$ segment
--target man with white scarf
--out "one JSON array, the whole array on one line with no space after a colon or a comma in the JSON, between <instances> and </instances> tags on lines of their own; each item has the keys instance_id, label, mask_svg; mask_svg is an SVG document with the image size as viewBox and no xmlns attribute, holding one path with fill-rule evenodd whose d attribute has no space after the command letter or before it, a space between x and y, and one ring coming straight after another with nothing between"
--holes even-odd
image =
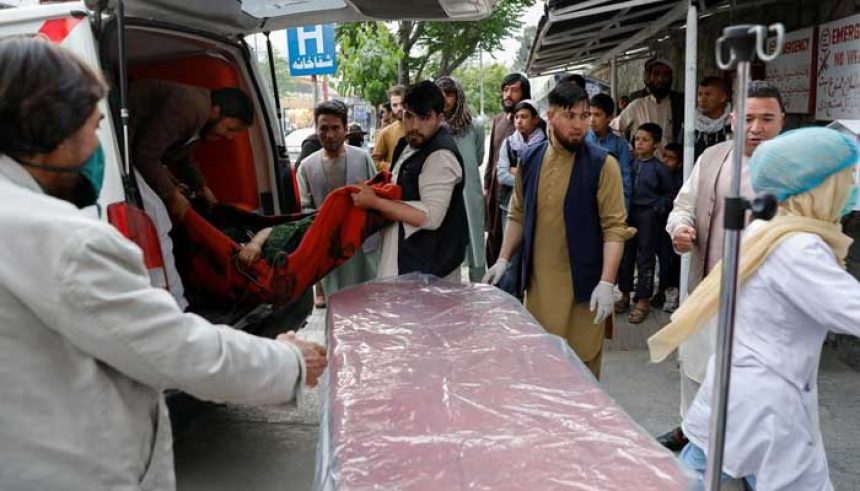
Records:
<instances>
[{"instance_id":1,"label":"man with white scarf","mask_svg":"<svg viewBox=\"0 0 860 491\"><path fill-rule=\"evenodd\" d=\"M729 101L729 90L725 80L714 76L710 76L703 79L699 84L697 92L697 101L695 127L695 159L698 159L705 149L715 144L726 141L731 131Z\"/></svg>"}]
</instances>

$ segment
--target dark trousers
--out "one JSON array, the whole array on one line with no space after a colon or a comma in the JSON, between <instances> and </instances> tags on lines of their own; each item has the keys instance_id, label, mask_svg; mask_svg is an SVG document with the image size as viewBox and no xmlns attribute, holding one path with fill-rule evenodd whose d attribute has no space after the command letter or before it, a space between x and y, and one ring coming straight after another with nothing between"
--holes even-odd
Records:
<instances>
[{"instance_id":1,"label":"dark trousers","mask_svg":"<svg viewBox=\"0 0 860 491\"><path fill-rule=\"evenodd\" d=\"M665 231L668 215L661 215L658 225L658 243L659 277L659 285L658 290L664 292L669 288L679 288L680 284L680 272L681 258L674 250L670 235Z\"/></svg>"},{"instance_id":2,"label":"dark trousers","mask_svg":"<svg viewBox=\"0 0 860 491\"><path fill-rule=\"evenodd\" d=\"M654 273L659 237L659 215L653 207L632 205L630 210L628 221L629 225L637 229L636 235L625 243L625 248L619 273L619 288L624 293L629 293L633 291L634 281L634 274L637 270L634 301L651 298L654 290Z\"/></svg>"},{"instance_id":3,"label":"dark trousers","mask_svg":"<svg viewBox=\"0 0 860 491\"><path fill-rule=\"evenodd\" d=\"M850 274L860 281L860 211L854 211L844 217L842 221L843 229L845 234L854 239L854 243L850 246L846 262L847 269Z\"/></svg>"}]
</instances>

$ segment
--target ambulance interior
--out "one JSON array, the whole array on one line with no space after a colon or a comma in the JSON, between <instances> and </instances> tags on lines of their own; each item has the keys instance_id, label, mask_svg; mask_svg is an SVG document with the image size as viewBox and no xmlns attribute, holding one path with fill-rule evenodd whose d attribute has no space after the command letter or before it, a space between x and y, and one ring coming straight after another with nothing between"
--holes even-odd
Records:
<instances>
[{"instance_id":1,"label":"ambulance interior","mask_svg":"<svg viewBox=\"0 0 860 491\"><path fill-rule=\"evenodd\" d=\"M268 74L258 74L253 54L245 52L242 44L225 42L215 38L129 22L125 27L127 80L158 79L209 88L238 87L250 95L255 105L255 121L247 132L236 135L233 139L199 144L194 153L195 160L220 203L232 205L242 210L266 215L291 213L299 210L294 176L286 159L278 123L273 117L275 110L271 106L271 92ZM186 287L186 297L191 303L191 310L218 322L233 323L249 311L197 294ZM101 58L112 87L118 86L118 56L116 26L107 24L100 39ZM112 90L111 105L115 120L119 124L119 90ZM185 244L177 243L177 235L173 233L175 250ZM183 278L183 285L193 284L190 278Z\"/></svg>"}]
</instances>

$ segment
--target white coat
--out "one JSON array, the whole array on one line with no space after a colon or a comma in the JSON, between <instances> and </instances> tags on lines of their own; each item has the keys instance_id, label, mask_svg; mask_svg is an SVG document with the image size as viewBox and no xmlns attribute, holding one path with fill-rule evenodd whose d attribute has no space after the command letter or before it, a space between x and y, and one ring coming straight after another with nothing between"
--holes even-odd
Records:
<instances>
[{"instance_id":1,"label":"white coat","mask_svg":"<svg viewBox=\"0 0 860 491\"><path fill-rule=\"evenodd\" d=\"M35 180L10 158L0 156L0 387L0 489L22 491L174 490L175 486L170 426L162 395L163 389L179 389L202 399L256 403L282 403L292 399L303 370L301 352L294 346L252 336L225 326L214 326L198 316L182 313L169 293L152 287L138 247L121 236L111 225L88 217L67 202L45 195Z\"/></svg>"},{"instance_id":2,"label":"white coat","mask_svg":"<svg viewBox=\"0 0 860 491\"><path fill-rule=\"evenodd\" d=\"M753 475L757 478L757 491L786 490L818 491L832 489L824 447L819 427L817 375L822 346L828 331L860 335L860 284L839 266L829 246L817 235L803 233L792 236L775 249L760 267L741 288L738 300L723 472L737 478ZM705 380L685 418L683 428L689 440L707 452L714 377L714 356L711 356Z\"/></svg>"}]
</instances>

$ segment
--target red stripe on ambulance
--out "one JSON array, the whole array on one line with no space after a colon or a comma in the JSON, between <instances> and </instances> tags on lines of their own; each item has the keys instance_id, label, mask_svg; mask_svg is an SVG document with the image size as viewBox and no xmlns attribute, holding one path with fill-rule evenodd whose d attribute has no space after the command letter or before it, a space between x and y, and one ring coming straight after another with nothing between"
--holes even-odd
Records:
<instances>
[{"instance_id":1,"label":"red stripe on ambulance","mask_svg":"<svg viewBox=\"0 0 860 491\"><path fill-rule=\"evenodd\" d=\"M83 17L66 17L66 18L47 20L42 26L38 32L54 43L62 43L69 34L83 19Z\"/></svg>"}]
</instances>

